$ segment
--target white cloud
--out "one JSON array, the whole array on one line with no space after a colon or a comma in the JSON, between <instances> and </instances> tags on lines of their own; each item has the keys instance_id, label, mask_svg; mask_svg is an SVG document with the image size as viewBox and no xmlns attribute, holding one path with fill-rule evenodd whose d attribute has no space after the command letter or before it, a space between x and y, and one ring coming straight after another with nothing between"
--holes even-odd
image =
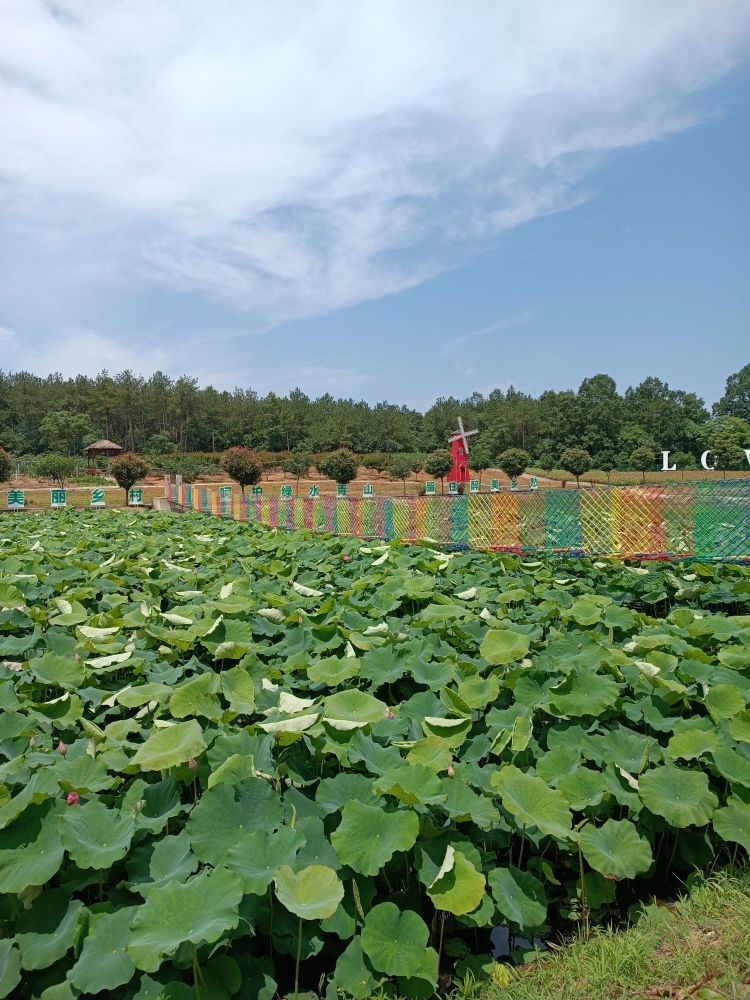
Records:
<instances>
[{"instance_id":1,"label":"white cloud","mask_svg":"<svg viewBox=\"0 0 750 1000\"><path fill-rule=\"evenodd\" d=\"M44 373L59 373L69 378L79 374L93 376L106 369L114 373L128 369L138 373L150 375L155 370L164 370L169 361L168 354L163 350L137 342L121 341L89 330L65 329L55 338L22 337L16 334L5 351L3 366L9 370L25 370ZM0 329L0 343L2 343L2 329Z\"/></svg>"},{"instance_id":2,"label":"white cloud","mask_svg":"<svg viewBox=\"0 0 750 1000\"><path fill-rule=\"evenodd\" d=\"M94 4L78 0L0 0L0 98L3 138L0 148L0 252L9 259L0 292L9 295L150 282L231 303L259 325L309 315L405 289L465 259L482 241L522 222L575 205L588 196L586 180L602 155L662 138L695 122L692 95L728 70L748 50L750 7L746 0L507 0L501 4L382 0L375 5L336 0L274 4L228 0L99 0Z\"/></svg>"}]
</instances>

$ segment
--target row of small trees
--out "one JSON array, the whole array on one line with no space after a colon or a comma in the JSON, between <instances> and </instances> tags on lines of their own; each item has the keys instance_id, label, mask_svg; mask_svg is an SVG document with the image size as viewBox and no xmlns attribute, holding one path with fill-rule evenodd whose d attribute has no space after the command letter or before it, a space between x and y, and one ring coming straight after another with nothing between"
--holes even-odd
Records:
<instances>
[{"instance_id":1,"label":"row of small trees","mask_svg":"<svg viewBox=\"0 0 750 1000\"><path fill-rule=\"evenodd\" d=\"M298 489L300 479L308 475L311 467L315 467L320 474L338 483L348 483L356 478L360 464L379 472L388 472L391 478L402 481L406 492L406 480L411 475L423 471L440 481L443 490L445 477L452 467L452 457L449 449L438 449L425 456L398 454L389 456L376 453L359 458L348 449L338 449L316 460L307 452L292 452L283 465L285 471L296 478ZM265 466L254 451L243 446L226 449L221 456L221 468L243 488L260 482ZM520 448L509 448L493 459L483 448L474 448L470 457L471 469L480 475L490 467L498 467L511 479L521 476L533 462L530 453ZM149 472L149 464L138 455L129 452L111 460L108 471L126 492ZM38 458L36 465L37 474L63 485L72 474L74 459L64 455L51 454ZM593 460L588 451L577 446L563 450L559 458L559 467L568 472L580 483L580 477L592 468ZM641 473L645 482L646 472L654 466L659 456L652 448L643 445L634 449L630 457L630 466ZM12 468L12 457L0 447L0 482L9 480ZM673 456L678 467L684 468L694 462L692 456L679 453ZM613 462L603 462L608 478L616 466ZM554 463L551 459L545 471L552 471Z\"/></svg>"},{"instance_id":2,"label":"row of small trees","mask_svg":"<svg viewBox=\"0 0 750 1000\"><path fill-rule=\"evenodd\" d=\"M443 490L445 477L452 468L453 461L449 449L437 449L423 458L396 454L381 466L377 456L366 456L361 460L366 467L388 472L392 478L403 482L405 491L408 477L423 470L429 475L440 480ZM243 489L260 481L264 468L251 449L236 446L223 452L221 466ZM500 454L494 462L490 455L479 449L472 450L470 459L471 469L479 474L491 467L498 467L512 479L524 473L531 463L531 456L523 449L511 448ZM348 483L355 479L358 473L360 461L356 455L347 449L340 449L330 453L313 465L320 474L338 483ZM570 448L561 455L561 464L577 479L591 467L591 457L584 449ZM283 466L286 472L296 477L298 488L300 479L307 476L313 463L311 456L303 452L293 452Z\"/></svg>"},{"instance_id":3,"label":"row of small trees","mask_svg":"<svg viewBox=\"0 0 750 1000\"><path fill-rule=\"evenodd\" d=\"M148 473L148 465L141 457L132 453L125 453L113 459L110 464L109 471L119 486L124 489L127 498L128 491L141 479ZM61 455L44 456L50 460L40 468L39 474L63 486L66 480L72 473L72 468L70 464L73 460ZM9 453L0 447L0 483L8 481L12 475L13 461Z\"/></svg>"}]
</instances>

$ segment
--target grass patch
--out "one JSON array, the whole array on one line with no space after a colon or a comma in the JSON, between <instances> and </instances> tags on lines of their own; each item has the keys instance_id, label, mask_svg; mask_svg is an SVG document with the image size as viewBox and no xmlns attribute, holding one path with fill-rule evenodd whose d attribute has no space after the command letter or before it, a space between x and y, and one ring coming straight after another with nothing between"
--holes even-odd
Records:
<instances>
[{"instance_id":1,"label":"grass patch","mask_svg":"<svg viewBox=\"0 0 750 1000\"><path fill-rule=\"evenodd\" d=\"M664 998L671 1000L713 1000L717 998L750 999L750 872L720 874L701 884L671 907L650 905L627 931L595 931L588 941L581 938L526 967L508 972L512 978L509 983L496 982L480 992L483 1000L621 1000Z\"/></svg>"}]
</instances>

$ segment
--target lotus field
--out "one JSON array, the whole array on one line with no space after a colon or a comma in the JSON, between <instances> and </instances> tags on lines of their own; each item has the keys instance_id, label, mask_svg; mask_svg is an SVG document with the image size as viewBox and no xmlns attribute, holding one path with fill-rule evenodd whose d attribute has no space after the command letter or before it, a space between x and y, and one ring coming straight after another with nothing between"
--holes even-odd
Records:
<instances>
[{"instance_id":1,"label":"lotus field","mask_svg":"<svg viewBox=\"0 0 750 1000\"><path fill-rule=\"evenodd\" d=\"M292 996L299 990L363 1000L383 988L405 997L427 997L453 978L492 972L491 932L517 955L519 942L547 941L596 923L622 920L639 900L674 895L691 873L746 859L750 836L750 570L732 565L542 561L269 530L208 517L113 512L5 516L0 524L0 994L60 1000L77 996L203 998Z\"/></svg>"}]
</instances>

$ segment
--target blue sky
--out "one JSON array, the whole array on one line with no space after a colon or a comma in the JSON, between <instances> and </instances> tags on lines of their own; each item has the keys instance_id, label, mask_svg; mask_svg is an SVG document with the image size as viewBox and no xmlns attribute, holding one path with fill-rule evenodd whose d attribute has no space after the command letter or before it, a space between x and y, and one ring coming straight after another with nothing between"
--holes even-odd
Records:
<instances>
[{"instance_id":1,"label":"blue sky","mask_svg":"<svg viewBox=\"0 0 750 1000\"><path fill-rule=\"evenodd\" d=\"M0 119L6 139L0 153L0 369L94 373L102 368L192 374L203 384L282 392L294 388L427 407L438 395L466 395L512 384L528 392L577 386L587 375L608 371L623 389L652 374L715 401L727 375L750 361L750 196L750 6L738 0L595 3L591 0L496 5L439 3L388 3L371 8L331 0L277 7L159 0L89 5L64 0L53 10L39 0L21 6L0 0Z\"/></svg>"}]
</instances>

